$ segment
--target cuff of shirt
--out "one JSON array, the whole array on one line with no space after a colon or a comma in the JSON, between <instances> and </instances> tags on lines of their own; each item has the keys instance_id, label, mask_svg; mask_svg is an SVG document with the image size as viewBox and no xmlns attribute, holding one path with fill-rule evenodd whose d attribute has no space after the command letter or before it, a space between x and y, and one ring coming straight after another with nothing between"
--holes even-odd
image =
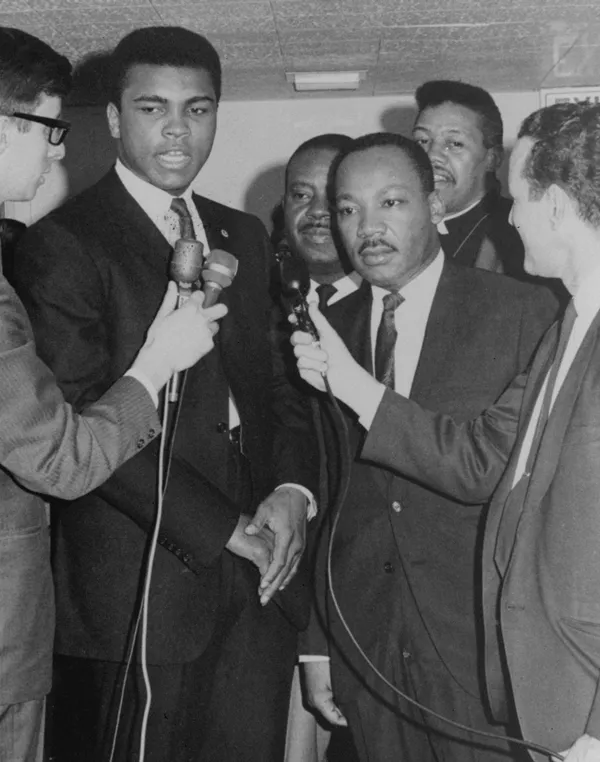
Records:
<instances>
[{"instance_id":1,"label":"cuff of shirt","mask_svg":"<svg viewBox=\"0 0 600 762\"><path fill-rule=\"evenodd\" d=\"M302 654L298 656L298 663L322 662L326 662L330 661L330 657L321 655L302 655Z\"/></svg>"},{"instance_id":2,"label":"cuff of shirt","mask_svg":"<svg viewBox=\"0 0 600 762\"><path fill-rule=\"evenodd\" d=\"M137 370L130 369L123 375L132 377L141 383L145 388L151 397L154 404L156 408L158 408L159 400L157 391L151 381L144 374Z\"/></svg>"},{"instance_id":3,"label":"cuff of shirt","mask_svg":"<svg viewBox=\"0 0 600 762\"><path fill-rule=\"evenodd\" d=\"M359 423L368 431L370 428L378 408L386 391L386 386L379 383L377 390L371 394L362 398L353 408L359 417Z\"/></svg>"},{"instance_id":4,"label":"cuff of shirt","mask_svg":"<svg viewBox=\"0 0 600 762\"><path fill-rule=\"evenodd\" d=\"M285 487L292 487L298 490L304 494L308 501L307 520L310 521L317 515L317 506L316 501L311 491L301 485L294 483L283 483L277 487L275 491Z\"/></svg>"}]
</instances>

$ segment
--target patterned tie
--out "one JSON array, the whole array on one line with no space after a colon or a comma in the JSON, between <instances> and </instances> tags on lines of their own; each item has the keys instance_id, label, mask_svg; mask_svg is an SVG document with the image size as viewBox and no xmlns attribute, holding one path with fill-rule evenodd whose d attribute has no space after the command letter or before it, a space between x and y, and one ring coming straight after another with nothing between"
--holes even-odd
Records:
<instances>
[{"instance_id":1,"label":"patterned tie","mask_svg":"<svg viewBox=\"0 0 600 762\"><path fill-rule=\"evenodd\" d=\"M328 283L324 283L326 284L321 284L316 288L316 292L318 296L318 306L320 311L323 312L327 306L330 300L337 291L337 289L334 284Z\"/></svg>"},{"instance_id":2,"label":"patterned tie","mask_svg":"<svg viewBox=\"0 0 600 762\"><path fill-rule=\"evenodd\" d=\"M548 373L544 395L526 463L524 473L508 495L504 505L496 543L494 559L499 572L504 575L509 563L516 537L517 530L527 495L530 479L540 447L542 437L549 419L551 404L557 376L576 318L576 312L572 299L566 309L562 322L552 364Z\"/></svg>"},{"instance_id":3,"label":"patterned tie","mask_svg":"<svg viewBox=\"0 0 600 762\"><path fill-rule=\"evenodd\" d=\"M377 332L375 352L375 377L391 389L395 389L395 347L397 336L395 321L395 311L405 299L397 292L391 292L383 298L383 312L380 324Z\"/></svg>"},{"instance_id":4,"label":"patterned tie","mask_svg":"<svg viewBox=\"0 0 600 762\"><path fill-rule=\"evenodd\" d=\"M192 218L185 200L179 197L174 197L171 203L170 209L179 217L180 231L180 237L187 239L196 239Z\"/></svg>"}]
</instances>

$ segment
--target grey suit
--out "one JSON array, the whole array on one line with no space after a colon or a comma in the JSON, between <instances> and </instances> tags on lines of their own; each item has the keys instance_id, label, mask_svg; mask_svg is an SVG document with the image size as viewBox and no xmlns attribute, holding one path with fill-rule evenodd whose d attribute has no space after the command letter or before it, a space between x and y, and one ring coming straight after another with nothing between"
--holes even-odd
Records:
<instances>
[{"instance_id":1,"label":"grey suit","mask_svg":"<svg viewBox=\"0 0 600 762\"><path fill-rule=\"evenodd\" d=\"M52 648L54 629L54 599L50 565L49 538L44 501L34 491L71 498L89 491L106 479L117 466L140 450L160 432L160 424L150 396L139 382L131 378L121 379L95 404L79 417L65 401L50 371L37 356L31 327L23 305L4 277L0 275L0 666L0 705L5 706L43 699L50 689ZM35 736L28 745L35 746L42 715L37 712L37 727L8 727L16 718L0 715L0 758L30 759L14 751L13 729L26 742L25 736Z\"/></svg>"}]
</instances>

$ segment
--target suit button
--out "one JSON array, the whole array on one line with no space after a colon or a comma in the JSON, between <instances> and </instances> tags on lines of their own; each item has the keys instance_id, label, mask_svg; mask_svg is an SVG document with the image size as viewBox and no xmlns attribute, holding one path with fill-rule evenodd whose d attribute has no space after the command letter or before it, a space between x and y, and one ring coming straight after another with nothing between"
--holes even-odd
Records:
<instances>
[{"instance_id":1,"label":"suit button","mask_svg":"<svg viewBox=\"0 0 600 762\"><path fill-rule=\"evenodd\" d=\"M389 574L393 573L394 569L394 567L392 563L388 561L384 563L383 567L385 572Z\"/></svg>"},{"instance_id":2,"label":"suit button","mask_svg":"<svg viewBox=\"0 0 600 762\"><path fill-rule=\"evenodd\" d=\"M392 503L392 508L394 512L399 513L401 512L402 508L401 502L395 501L393 502Z\"/></svg>"},{"instance_id":3,"label":"suit button","mask_svg":"<svg viewBox=\"0 0 600 762\"><path fill-rule=\"evenodd\" d=\"M138 449L142 449L145 445L146 444L145 439L141 438L137 441L137 447Z\"/></svg>"},{"instance_id":4,"label":"suit button","mask_svg":"<svg viewBox=\"0 0 600 762\"><path fill-rule=\"evenodd\" d=\"M149 430L148 435L152 438L156 436L156 432L153 428Z\"/></svg>"},{"instance_id":5,"label":"suit button","mask_svg":"<svg viewBox=\"0 0 600 762\"><path fill-rule=\"evenodd\" d=\"M226 433L228 430L228 424L222 421L217 424L216 429L218 433Z\"/></svg>"}]
</instances>

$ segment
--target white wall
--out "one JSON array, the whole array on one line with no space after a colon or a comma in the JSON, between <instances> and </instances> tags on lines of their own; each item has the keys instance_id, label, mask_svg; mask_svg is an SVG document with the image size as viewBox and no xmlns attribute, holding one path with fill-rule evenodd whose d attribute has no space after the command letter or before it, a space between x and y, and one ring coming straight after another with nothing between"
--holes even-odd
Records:
<instances>
[{"instance_id":1,"label":"white wall","mask_svg":"<svg viewBox=\"0 0 600 762\"><path fill-rule=\"evenodd\" d=\"M270 211L281 195L285 163L295 148L306 139L323 132L342 132L354 137L369 132L387 130L409 134L414 116L413 100L409 95L365 98L314 98L283 101L241 102L223 102L220 107L217 136L212 154L194 186L201 192L219 201L258 214L268 225ZM74 127L67 140L67 156L62 167L57 167L48 178L31 204L7 204L6 214L30 223L59 203L70 193L78 192L98 179L114 160L114 148L106 128L103 109L94 108L76 108L64 114L73 121ZM495 93L495 99L503 116L505 127L505 141L508 147L513 143L520 123L525 116L540 106L537 92Z\"/></svg>"}]
</instances>

